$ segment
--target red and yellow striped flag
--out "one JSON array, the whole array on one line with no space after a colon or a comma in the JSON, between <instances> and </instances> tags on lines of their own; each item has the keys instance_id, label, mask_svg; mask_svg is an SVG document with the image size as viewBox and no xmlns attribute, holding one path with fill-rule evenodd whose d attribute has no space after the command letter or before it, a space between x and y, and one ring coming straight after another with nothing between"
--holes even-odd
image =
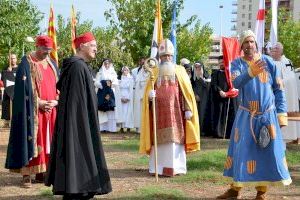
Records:
<instances>
[{"instance_id":1,"label":"red and yellow striped flag","mask_svg":"<svg viewBox=\"0 0 300 200\"><path fill-rule=\"evenodd\" d=\"M53 9L53 5L51 3L50 10L49 18L48 31L48 36L52 38L53 42L53 49L50 54L50 56L56 63L58 67L58 62L57 45L56 35L55 24L54 13Z\"/></svg>"},{"instance_id":2,"label":"red and yellow striped flag","mask_svg":"<svg viewBox=\"0 0 300 200\"><path fill-rule=\"evenodd\" d=\"M76 50L74 40L76 37L76 13L73 5L72 4L71 15L71 45L73 54L76 54Z\"/></svg>"},{"instance_id":3,"label":"red and yellow striped flag","mask_svg":"<svg viewBox=\"0 0 300 200\"><path fill-rule=\"evenodd\" d=\"M151 56L149 57L153 58L157 57L158 53L158 49L159 45L163 39L162 21L161 13L160 0L157 0L156 6L156 10L154 26L152 42L151 49Z\"/></svg>"}]
</instances>

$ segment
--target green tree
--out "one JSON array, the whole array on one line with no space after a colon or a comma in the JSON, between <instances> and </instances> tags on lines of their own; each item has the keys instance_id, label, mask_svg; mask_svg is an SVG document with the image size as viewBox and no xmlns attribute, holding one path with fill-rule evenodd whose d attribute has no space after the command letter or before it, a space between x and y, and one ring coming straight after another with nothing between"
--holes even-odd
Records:
<instances>
[{"instance_id":1,"label":"green tree","mask_svg":"<svg viewBox=\"0 0 300 200\"><path fill-rule=\"evenodd\" d=\"M70 19L66 20L67 19L64 19L62 15L58 15L57 18L56 34L57 38L58 50L58 55L60 66L62 63L62 59L65 58L69 57L72 55L71 42L71 28ZM77 20L78 22L76 28L77 35L79 35L85 32L93 30L92 29L92 25L93 25L92 21L85 21L81 23L80 22L80 13L78 13L77 16Z\"/></svg>"},{"instance_id":2,"label":"green tree","mask_svg":"<svg viewBox=\"0 0 300 200\"><path fill-rule=\"evenodd\" d=\"M16 53L19 58L22 54L23 46L24 45L25 50L29 50L29 44L26 44L25 39L28 36L36 36L39 31L39 23L43 17L42 13L33 5L31 4L29 0L1 0L0 3L0 39L0 68L2 69L7 67L8 63L8 59L9 50Z\"/></svg>"},{"instance_id":3,"label":"green tree","mask_svg":"<svg viewBox=\"0 0 300 200\"><path fill-rule=\"evenodd\" d=\"M300 67L300 44L299 40L300 36L300 21L294 21L290 12L283 8L280 8L278 12L278 41L282 43L284 47L284 53L288 59L289 58L292 61L295 67ZM268 12L266 22L267 31L266 32L266 41L270 40L269 39L269 29L271 22L271 12Z\"/></svg>"},{"instance_id":4,"label":"green tree","mask_svg":"<svg viewBox=\"0 0 300 200\"><path fill-rule=\"evenodd\" d=\"M120 40L119 44L131 54L133 60L137 61L139 57L150 55L151 42L152 38L156 4L156 0L108 0L114 7L104 13L111 26L117 33ZM208 24L207 24L202 27L196 20L198 16L194 15L189 18L185 23L181 24L177 21L177 35L179 35L177 40L178 44L177 48L179 53L178 57L183 56L194 59L198 59L206 56L211 46L210 34L212 33L211 29ZM169 38L171 27L173 0L161 0L161 12L163 24L163 30L164 38ZM177 19L180 15L180 12L183 8L183 4L184 0L179 0L177 6ZM192 38L185 38L185 36L190 37ZM188 44L193 44L189 46Z\"/></svg>"},{"instance_id":5,"label":"green tree","mask_svg":"<svg viewBox=\"0 0 300 200\"><path fill-rule=\"evenodd\" d=\"M99 27L93 28L93 24L92 21L86 21L80 22L80 13L77 13L77 17L76 34L79 35L83 34L85 32L92 31L96 39L98 48L96 59L92 61L91 66L95 68L98 68L104 58L110 58L112 59L117 70L123 65L127 65L131 66L133 63L130 54L124 51L124 49L119 48L119 44L116 36L116 31L109 27L105 28ZM57 20L57 32L58 54L59 60L62 65L62 59L68 57L72 56L71 41L71 28L70 19L65 19L60 15L58 15Z\"/></svg>"},{"instance_id":6,"label":"green tree","mask_svg":"<svg viewBox=\"0 0 300 200\"><path fill-rule=\"evenodd\" d=\"M194 27L190 29L187 29L190 27L183 27L177 36L177 38L178 60L182 58L187 58L192 62L199 60L205 61L207 58L211 50L212 41L211 36L213 32L212 28L207 24L206 24L202 26L201 25L200 21L197 21Z\"/></svg>"}]
</instances>

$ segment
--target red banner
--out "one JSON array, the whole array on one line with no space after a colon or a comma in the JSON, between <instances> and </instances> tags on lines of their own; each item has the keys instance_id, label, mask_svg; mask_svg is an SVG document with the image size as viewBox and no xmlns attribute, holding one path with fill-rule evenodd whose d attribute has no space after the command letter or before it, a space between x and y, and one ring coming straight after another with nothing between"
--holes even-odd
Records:
<instances>
[{"instance_id":1,"label":"red banner","mask_svg":"<svg viewBox=\"0 0 300 200\"><path fill-rule=\"evenodd\" d=\"M239 91L234 88L233 87L231 79L231 72L230 74L231 66L231 62L236 58L240 56L240 46L237 38L232 38L222 37L222 43L223 57L225 69L225 73L227 82L230 89L226 92L227 97L232 98L237 96Z\"/></svg>"}]
</instances>

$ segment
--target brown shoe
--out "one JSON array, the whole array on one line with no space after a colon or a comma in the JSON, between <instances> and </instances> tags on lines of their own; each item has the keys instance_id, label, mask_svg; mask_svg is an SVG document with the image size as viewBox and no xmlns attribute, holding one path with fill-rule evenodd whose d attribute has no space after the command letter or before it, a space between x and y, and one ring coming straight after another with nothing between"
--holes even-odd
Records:
<instances>
[{"instance_id":1,"label":"brown shoe","mask_svg":"<svg viewBox=\"0 0 300 200\"><path fill-rule=\"evenodd\" d=\"M23 178L21 187L26 188L31 188L32 186L31 182L31 178L30 175L24 175Z\"/></svg>"},{"instance_id":2,"label":"brown shoe","mask_svg":"<svg viewBox=\"0 0 300 200\"><path fill-rule=\"evenodd\" d=\"M216 199L241 199L241 197L240 192L233 189L228 189L225 193L221 195L216 197Z\"/></svg>"},{"instance_id":3,"label":"brown shoe","mask_svg":"<svg viewBox=\"0 0 300 200\"><path fill-rule=\"evenodd\" d=\"M266 200L267 199L266 194L266 192L258 191L257 190L257 194L255 200Z\"/></svg>"}]
</instances>

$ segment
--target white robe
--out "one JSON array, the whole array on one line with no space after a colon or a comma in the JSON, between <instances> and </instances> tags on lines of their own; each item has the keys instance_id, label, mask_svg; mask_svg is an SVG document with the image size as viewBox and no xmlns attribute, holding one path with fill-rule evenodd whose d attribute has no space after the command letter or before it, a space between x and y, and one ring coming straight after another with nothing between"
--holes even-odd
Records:
<instances>
[{"instance_id":1,"label":"white robe","mask_svg":"<svg viewBox=\"0 0 300 200\"><path fill-rule=\"evenodd\" d=\"M134 80L134 82L136 82L136 78L139 71L141 70L137 70L140 68L139 67L140 66L136 67L131 70L131 74Z\"/></svg>"},{"instance_id":2,"label":"white robe","mask_svg":"<svg viewBox=\"0 0 300 200\"><path fill-rule=\"evenodd\" d=\"M134 84L133 77L129 75L127 76L123 76L122 74L120 82L119 83L121 98L129 99L129 101L125 103L121 102L122 107L121 110L122 110L121 123L122 128L132 128L134 127L133 110L133 86Z\"/></svg>"},{"instance_id":3,"label":"white robe","mask_svg":"<svg viewBox=\"0 0 300 200\"><path fill-rule=\"evenodd\" d=\"M118 132L117 131L117 123L120 122L121 118L121 103L119 87L119 81L117 78L117 74L112 65L107 69L103 66L100 68L98 73L96 74L95 83L94 82L96 89L97 90L102 87L101 85L101 81L104 80L111 80L112 82L112 89L114 93L115 97L115 102L116 106L114 111L109 111L105 112L99 111L98 112L100 127L100 131Z\"/></svg>"},{"instance_id":4,"label":"white robe","mask_svg":"<svg viewBox=\"0 0 300 200\"><path fill-rule=\"evenodd\" d=\"M136 77L135 85L134 98L134 127L138 129L138 131L139 131L141 124L142 103L144 92L147 81L149 77L149 73L147 72L142 68L139 72Z\"/></svg>"},{"instance_id":5,"label":"white robe","mask_svg":"<svg viewBox=\"0 0 300 200\"><path fill-rule=\"evenodd\" d=\"M286 97L287 103L287 108L288 112L294 112L299 111L298 91L296 85L297 85L296 76L294 69L289 66L285 66L291 62L283 55L280 60L281 61L275 61L276 66L280 69L282 80L283 78L284 89ZM287 142L297 139L297 137L300 138L300 122L293 121L288 121L288 126L281 128L284 141Z\"/></svg>"},{"instance_id":6,"label":"white robe","mask_svg":"<svg viewBox=\"0 0 300 200\"><path fill-rule=\"evenodd\" d=\"M171 168L175 171L173 171L173 175L180 174L185 174L187 173L186 162L186 154L184 145L180 144L172 143L167 143L165 144L159 144L157 147L157 160L158 162L157 171L159 175L164 175L163 173L163 169L166 168ZM155 172L155 163L154 146L152 146L150 155L149 164L149 173L154 174Z\"/></svg>"}]
</instances>

